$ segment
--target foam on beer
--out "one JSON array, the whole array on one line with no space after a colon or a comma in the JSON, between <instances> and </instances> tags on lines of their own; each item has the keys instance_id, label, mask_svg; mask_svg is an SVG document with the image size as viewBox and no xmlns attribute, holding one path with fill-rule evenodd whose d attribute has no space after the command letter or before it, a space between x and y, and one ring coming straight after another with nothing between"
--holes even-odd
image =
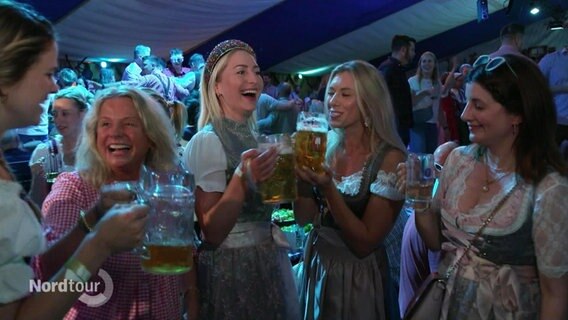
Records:
<instances>
[{"instance_id":1,"label":"foam on beer","mask_svg":"<svg viewBox=\"0 0 568 320\"><path fill-rule=\"evenodd\" d=\"M297 131L306 131L315 132L326 133L328 130L328 125L327 120L320 118L313 117L309 117L300 122L297 123Z\"/></svg>"}]
</instances>

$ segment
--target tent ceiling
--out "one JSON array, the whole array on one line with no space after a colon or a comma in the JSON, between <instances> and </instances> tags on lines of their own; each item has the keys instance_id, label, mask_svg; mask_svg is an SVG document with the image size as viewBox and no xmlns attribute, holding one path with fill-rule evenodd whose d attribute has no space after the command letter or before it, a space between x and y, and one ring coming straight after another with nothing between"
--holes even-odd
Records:
<instances>
[{"instance_id":1,"label":"tent ceiling","mask_svg":"<svg viewBox=\"0 0 568 320\"><path fill-rule=\"evenodd\" d=\"M135 45L141 43L151 46L154 54L167 58L170 48L179 47L187 53L199 52L205 55L221 40L236 38L249 42L256 51L261 68L284 73L293 73L337 63L350 59L365 59L377 63L389 52L390 40L394 34L406 34L418 39L417 53L430 49L442 58L496 38L501 27L507 23L517 20L526 24L548 18L553 12L568 10L568 0L539 0L548 4L539 17L528 16L529 0L514 0L508 13L509 0L488 0L491 15L487 21L477 22L476 0L220 0L31 0L20 0L30 3L54 21L59 34L61 55L76 59L88 58L92 60L114 58L129 62Z\"/></svg>"}]
</instances>

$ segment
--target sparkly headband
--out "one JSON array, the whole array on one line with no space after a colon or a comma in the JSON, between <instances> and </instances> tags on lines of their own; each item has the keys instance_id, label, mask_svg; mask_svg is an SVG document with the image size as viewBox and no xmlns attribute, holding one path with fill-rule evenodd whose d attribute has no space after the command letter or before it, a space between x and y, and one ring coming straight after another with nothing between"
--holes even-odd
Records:
<instances>
[{"instance_id":1,"label":"sparkly headband","mask_svg":"<svg viewBox=\"0 0 568 320\"><path fill-rule=\"evenodd\" d=\"M251 54L256 60L256 56L254 50L246 43L239 40L234 39L230 40L226 40L216 45L208 56L204 70L204 77L205 83L208 83L214 68L220 59L225 55L230 52L234 50L243 50Z\"/></svg>"}]
</instances>

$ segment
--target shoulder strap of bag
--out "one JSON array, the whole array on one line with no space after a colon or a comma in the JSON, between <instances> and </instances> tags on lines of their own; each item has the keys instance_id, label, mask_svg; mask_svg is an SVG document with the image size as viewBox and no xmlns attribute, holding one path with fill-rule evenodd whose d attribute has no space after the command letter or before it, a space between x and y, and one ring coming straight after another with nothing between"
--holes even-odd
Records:
<instances>
[{"instance_id":1,"label":"shoulder strap of bag","mask_svg":"<svg viewBox=\"0 0 568 320\"><path fill-rule=\"evenodd\" d=\"M505 202L518 187L520 185L516 182L514 187L504 196L485 220L483 224L477 232L472 240L468 244L465 250L458 260L453 264L449 267L444 277L445 279L449 279L451 275L459 265L461 261L468 253L473 245L474 242L479 239L483 231L487 226L493 219L498 210L502 207Z\"/></svg>"}]
</instances>

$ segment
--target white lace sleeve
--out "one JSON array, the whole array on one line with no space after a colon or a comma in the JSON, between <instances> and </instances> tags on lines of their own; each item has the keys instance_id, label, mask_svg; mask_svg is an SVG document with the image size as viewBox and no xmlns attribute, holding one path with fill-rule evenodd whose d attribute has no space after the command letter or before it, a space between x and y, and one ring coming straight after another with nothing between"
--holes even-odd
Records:
<instances>
[{"instance_id":1,"label":"white lace sleeve","mask_svg":"<svg viewBox=\"0 0 568 320\"><path fill-rule=\"evenodd\" d=\"M183 158L184 164L186 168L194 177L195 181L195 185L200 187L204 192L224 192L226 185L226 174L227 164L226 155L219 139L215 133L208 131L199 131L191 140L187 145L184 151Z\"/></svg>"},{"instance_id":2,"label":"white lace sleeve","mask_svg":"<svg viewBox=\"0 0 568 320\"><path fill-rule=\"evenodd\" d=\"M376 178L370 185L370 190L372 194L386 198L390 200L404 200L405 195L397 191L396 184L396 180L397 178L396 173L392 172L388 173L380 169Z\"/></svg>"},{"instance_id":3,"label":"white lace sleeve","mask_svg":"<svg viewBox=\"0 0 568 320\"><path fill-rule=\"evenodd\" d=\"M562 277L568 273L568 231L568 208L568 179L562 177L557 173L553 173L546 176L536 189L536 201L533 216L533 236L538 267L539 271L549 277L556 278Z\"/></svg>"}]
</instances>

